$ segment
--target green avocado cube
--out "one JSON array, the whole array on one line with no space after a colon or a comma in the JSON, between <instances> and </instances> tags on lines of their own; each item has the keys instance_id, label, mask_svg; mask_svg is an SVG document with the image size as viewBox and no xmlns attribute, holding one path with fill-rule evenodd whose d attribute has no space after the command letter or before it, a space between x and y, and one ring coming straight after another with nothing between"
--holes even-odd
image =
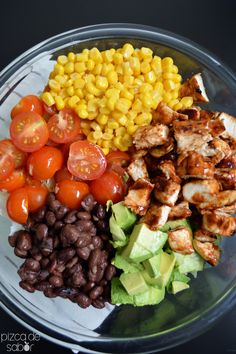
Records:
<instances>
[{"instance_id":1,"label":"green avocado cube","mask_svg":"<svg viewBox=\"0 0 236 354\"><path fill-rule=\"evenodd\" d=\"M136 263L133 262L128 259L123 257L123 256L116 252L115 258L112 260L112 264L117 268L122 270L126 273L135 273L143 270L143 268L142 264Z\"/></svg>"},{"instance_id":2,"label":"green avocado cube","mask_svg":"<svg viewBox=\"0 0 236 354\"><path fill-rule=\"evenodd\" d=\"M124 288L121 283L119 278L115 277L114 277L111 282L111 300L112 304L134 304L134 300L133 296L129 295Z\"/></svg>"},{"instance_id":3,"label":"green avocado cube","mask_svg":"<svg viewBox=\"0 0 236 354\"><path fill-rule=\"evenodd\" d=\"M160 270L161 252L162 252L161 250L158 254L148 259L143 262L144 267L150 276L151 277L155 277L160 275Z\"/></svg>"},{"instance_id":4,"label":"green avocado cube","mask_svg":"<svg viewBox=\"0 0 236 354\"><path fill-rule=\"evenodd\" d=\"M113 215L116 221L120 228L124 229L122 230L126 230L128 229L135 223L137 218L135 214L133 214L126 206L125 207L123 202L118 202L120 203L113 204L111 208L112 210Z\"/></svg>"},{"instance_id":5,"label":"green avocado cube","mask_svg":"<svg viewBox=\"0 0 236 354\"><path fill-rule=\"evenodd\" d=\"M147 291L145 292L134 296L134 302L136 306L155 305L159 303L164 299L165 295L165 288L163 288L159 289L152 286L149 286Z\"/></svg>"},{"instance_id":6,"label":"green avocado cube","mask_svg":"<svg viewBox=\"0 0 236 354\"><path fill-rule=\"evenodd\" d=\"M183 282L179 281L173 281L172 284L172 293L175 294L179 292L189 288L189 285Z\"/></svg>"},{"instance_id":7,"label":"green avocado cube","mask_svg":"<svg viewBox=\"0 0 236 354\"><path fill-rule=\"evenodd\" d=\"M145 281L140 271L136 273L122 273L120 277L120 280L125 289L129 295L136 295L140 293L142 293L148 290L148 286Z\"/></svg>"},{"instance_id":8,"label":"green avocado cube","mask_svg":"<svg viewBox=\"0 0 236 354\"><path fill-rule=\"evenodd\" d=\"M172 272L174 268L176 259L174 254L169 254L165 252L162 252L161 254L160 267L160 276L156 278L156 286L157 284L160 288L166 286L171 276Z\"/></svg>"}]
</instances>

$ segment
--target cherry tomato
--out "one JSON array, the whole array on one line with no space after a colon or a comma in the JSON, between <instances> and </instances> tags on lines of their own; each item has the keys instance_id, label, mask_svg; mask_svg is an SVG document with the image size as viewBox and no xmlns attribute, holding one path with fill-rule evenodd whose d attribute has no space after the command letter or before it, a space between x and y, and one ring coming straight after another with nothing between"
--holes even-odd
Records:
<instances>
[{"instance_id":1,"label":"cherry tomato","mask_svg":"<svg viewBox=\"0 0 236 354\"><path fill-rule=\"evenodd\" d=\"M34 179L28 174L26 174L26 186L38 187L42 187L42 185L41 181Z\"/></svg>"},{"instance_id":2,"label":"cherry tomato","mask_svg":"<svg viewBox=\"0 0 236 354\"><path fill-rule=\"evenodd\" d=\"M73 180L74 178L71 173L70 173L66 167L61 168L63 169L58 170L55 174L54 178L56 183L57 183L64 180Z\"/></svg>"},{"instance_id":3,"label":"cherry tomato","mask_svg":"<svg viewBox=\"0 0 236 354\"><path fill-rule=\"evenodd\" d=\"M81 132L80 125L80 120L79 118L73 110L68 108L65 108L58 113L54 115L49 119L48 124L49 133L49 137L53 142L58 143L67 143L73 141L76 136Z\"/></svg>"},{"instance_id":4,"label":"cherry tomato","mask_svg":"<svg viewBox=\"0 0 236 354\"><path fill-rule=\"evenodd\" d=\"M89 188L87 184L83 182L68 180L64 180L57 183L55 190L56 196L59 201L67 206L72 209L77 208L79 208L83 199L89 192Z\"/></svg>"},{"instance_id":5,"label":"cherry tomato","mask_svg":"<svg viewBox=\"0 0 236 354\"><path fill-rule=\"evenodd\" d=\"M71 144L69 152L69 156L67 164L68 169L71 174L83 180L93 180L100 177L104 172L106 168L107 164L105 156L102 151L100 147L92 143L85 140L81 140Z\"/></svg>"},{"instance_id":6,"label":"cherry tomato","mask_svg":"<svg viewBox=\"0 0 236 354\"><path fill-rule=\"evenodd\" d=\"M68 160L70 147L72 143L80 140L85 140L86 138L86 137L83 133L79 134L75 137L73 141L62 145L61 150L63 154L64 160L65 161L67 161Z\"/></svg>"},{"instance_id":7,"label":"cherry tomato","mask_svg":"<svg viewBox=\"0 0 236 354\"><path fill-rule=\"evenodd\" d=\"M43 207L46 203L46 199L48 194L48 190L46 188L42 187L26 186L25 188L28 195L28 208L30 212L34 212L38 210L39 208Z\"/></svg>"},{"instance_id":8,"label":"cherry tomato","mask_svg":"<svg viewBox=\"0 0 236 354\"><path fill-rule=\"evenodd\" d=\"M10 193L10 194L7 201L7 211L10 218L15 221L21 224L22 224L26 223L28 216L28 196L27 192L25 188L19 188Z\"/></svg>"},{"instance_id":9,"label":"cherry tomato","mask_svg":"<svg viewBox=\"0 0 236 354\"><path fill-rule=\"evenodd\" d=\"M0 181L0 190L2 191L6 191L10 192L16 189L20 188L24 186L26 182L26 177L25 173L23 169L17 169L12 172L12 174L3 181Z\"/></svg>"},{"instance_id":10,"label":"cherry tomato","mask_svg":"<svg viewBox=\"0 0 236 354\"><path fill-rule=\"evenodd\" d=\"M0 151L0 181L4 181L6 178L10 176L14 169L15 165L14 161L12 157L12 156L6 154Z\"/></svg>"},{"instance_id":11,"label":"cherry tomato","mask_svg":"<svg viewBox=\"0 0 236 354\"><path fill-rule=\"evenodd\" d=\"M13 108L11 112L11 117L12 119L17 115L21 113L29 112L33 112L38 114L41 115L43 114L43 106L42 102L37 96L33 95L29 95L24 97L13 107Z\"/></svg>"},{"instance_id":12,"label":"cherry tomato","mask_svg":"<svg viewBox=\"0 0 236 354\"><path fill-rule=\"evenodd\" d=\"M92 181L90 185L90 191L98 202L102 204L106 204L107 200L111 200L115 203L119 202L119 201L123 200L124 196L124 183L123 183L121 178L115 172L111 171L106 171L101 177L97 179Z\"/></svg>"},{"instance_id":13,"label":"cherry tomato","mask_svg":"<svg viewBox=\"0 0 236 354\"><path fill-rule=\"evenodd\" d=\"M45 121L41 116L36 113L32 112L22 113L16 116L12 121L10 127L10 135L13 142L20 150L27 152L32 152L38 150L46 144L49 136L48 129L47 125Z\"/></svg>"},{"instance_id":14,"label":"cherry tomato","mask_svg":"<svg viewBox=\"0 0 236 354\"><path fill-rule=\"evenodd\" d=\"M15 166L15 168L18 168L24 166L26 163L28 154L25 152L19 150L13 143L10 139L0 140L0 152L4 153L11 156L13 158Z\"/></svg>"},{"instance_id":15,"label":"cherry tomato","mask_svg":"<svg viewBox=\"0 0 236 354\"><path fill-rule=\"evenodd\" d=\"M108 165L111 164L117 164L122 167L127 167L130 161L130 155L129 157L128 153L120 151L112 151L114 152L110 152L106 157Z\"/></svg>"},{"instance_id":16,"label":"cherry tomato","mask_svg":"<svg viewBox=\"0 0 236 354\"><path fill-rule=\"evenodd\" d=\"M29 157L27 163L28 171L29 173L34 179L39 180L46 180L51 178L54 176L55 172L62 168L63 160L63 156L60 150L56 148L48 146L44 146L39 150L32 153Z\"/></svg>"}]
</instances>

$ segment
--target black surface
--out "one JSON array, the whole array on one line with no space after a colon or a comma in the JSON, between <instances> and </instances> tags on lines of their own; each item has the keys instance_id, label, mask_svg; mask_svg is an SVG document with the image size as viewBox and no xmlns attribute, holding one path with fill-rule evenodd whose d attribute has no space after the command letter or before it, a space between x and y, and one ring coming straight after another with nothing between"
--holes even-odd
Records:
<instances>
[{"instance_id":1,"label":"black surface","mask_svg":"<svg viewBox=\"0 0 236 354\"><path fill-rule=\"evenodd\" d=\"M220 58L236 72L236 48L235 44L236 30L236 0L204 0L177 0L147 0L143 1L133 0L121 0L113 1L91 0L43 1L11 1L2 0L0 7L0 43L1 47L0 60L0 70L21 53L46 38L73 28L99 23L110 22L125 22L140 23L160 27L187 37L210 50ZM176 348L165 351L166 354L197 354L201 353L216 354L226 354L236 352L236 338L235 334L236 322L236 307L208 332L189 342ZM13 320L1 310L0 312L0 335L8 332L17 333L27 333L26 329ZM41 339L32 346L31 353L69 353L70 351L52 344ZM5 341L0 346L0 353L8 353Z\"/></svg>"}]
</instances>

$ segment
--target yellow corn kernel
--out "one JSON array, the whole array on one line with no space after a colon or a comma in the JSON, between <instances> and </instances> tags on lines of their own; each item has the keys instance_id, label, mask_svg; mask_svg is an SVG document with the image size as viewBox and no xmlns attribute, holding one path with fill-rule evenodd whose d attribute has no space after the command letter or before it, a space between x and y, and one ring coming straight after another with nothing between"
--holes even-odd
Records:
<instances>
[{"instance_id":1,"label":"yellow corn kernel","mask_svg":"<svg viewBox=\"0 0 236 354\"><path fill-rule=\"evenodd\" d=\"M128 126L127 127L127 133L131 135L133 135L136 131L138 127L138 125L133 125L135 124Z\"/></svg>"},{"instance_id":2,"label":"yellow corn kernel","mask_svg":"<svg viewBox=\"0 0 236 354\"><path fill-rule=\"evenodd\" d=\"M144 113L142 113L138 115L137 116L134 120L135 124L140 125L148 124L147 123L147 115L144 111Z\"/></svg>"},{"instance_id":3,"label":"yellow corn kernel","mask_svg":"<svg viewBox=\"0 0 236 354\"><path fill-rule=\"evenodd\" d=\"M86 64L86 67L88 71L92 71L93 70L95 66L95 62L91 59L89 59Z\"/></svg>"},{"instance_id":4,"label":"yellow corn kernel","mask_svg":"<svg viewBox=\"0 0 236 354\"><path fill-rule=\"evenodd\" d=\"M143 80L142 80L139 78L135 78L134 81L133 85L134 83L134 85L137 89L143 85Z\"/></svg>"},{"instance_id":5,"label":"yellow corn kernel","mask_svg":"<svg viewBox=\"0 0 236 354\"><path fill-rule=\"evenodd\" d=\"M87 103L87 106L88 112L93 112L93 113L97 112L98 108L98 106L96 100L92 98L93 99L89 99Z\"/></svg>"},{"instance_id":6,"label":"yellow corn kernel","mask_svg":"<svg viewBox=\"0 0 236 354\"><path fill-rule=\"evenodd\" d=\"M100 75L102 70L102 64L100 63L96 64L98 63L95 63L95 66L93 70L92 71L93 74L96 75Z\"/></svg>"},{"instance_id":7,"label":"yellow corn kernel","mask_svg":"<svg viewBox=\"0 0 236 354\"><path fill-rule=\"evenodd\" d=\"M84 94L82 89L80 88L79 88L75 90L75 95L77 96L81 99L85 98L84 97Z\"/></svg>"},{"instance_id":8,"label":"yellow corn kernel","mask_svg":"<svg viewBox=\"0 0 236 354\"><path fill-rule=\"evenodd\" d=\"M81 74L76 72L74 72L69 75L70 79L72 79L74 81L81 78Z\"/></svg>"},{"instance_id":9,"label":"yellow corn kernel","mask_svg":"<svg viewBox=\"0 0 236 354\"><path fill-rule=\"evenodd\" d=\"M182 98L180 102L182 103L183 107L183 108L187 108L192 106L193 104L193 98L190 96L186 96Z\"/></svg>"},{"instance_id":10,"label":"yellow corn kernel","mask_svg":"<svg viewBox=\"0 0 236 354\"><path fill-rule=\"evenodd\" d=\"M91 123L85 120L82 120L81 123L81 128L84 128L89 129L90 127L90 125Z\"/></svg>"},{"instance_id":11,"label":"yellow corn kernel","mask_svg":"<svg viewBox=\"0 0 236 354\"><path fill-rule=\"evenodd\" d=\"M128 121L126 126L133 125L133 121L137 115L139 113L136 111L132 110L132 107L127 114Z\"/></svg>"},{"instance_id":12,"label":"yellow corn kernel","mask_svg":"<svg viewBox=\"0 0 236 354\"><path fill-rule=\"evenodd\" d=\"M169 72L163 72L163 76L162 74L163 79L168 80L173 80L173 79L175 75L173 73Z\"/></svg>"},{"instance_id":13,"label":"yellow corn kernel","mask_svg":"<svg viewBox=\"0 0 236 354\"><path fill-rule=\"evenodd\" d=\"M127 133L123 136L122 141L124 144L124 145L128 147L132 145L132 137L128 134Z\"/></svg>"},{"instance_id":14,"label":"yellow corn kernel","mask_svg":"<svg viewBox=\"0 0 236 354\"><path fill-rule=\"evenodd\" d=\"M117 75L116 71L110 70L107 74L107 79L109 84L113 85L117 83L118 79L118 75Z\"/></svg>"},{"instance_id":15,"label":"yellow corn kernel","mask_svg":"<svg viewBox=\"0 0 236 354\"><path fill-rule=\"evenodd\" d=\"M93 132L93 136L96 141L102 138L103 135L102 131L97 130Z\"/></svg>"},{"instance_id":16,"label":"yellow corn kernel","mask_svg":"<svg viewBox=\"0 0 236 354\"><path fill-rule=\"evenodd\" d=\"M107 101L107 107L110 111L114 110L116 102L117 102L118 98L118 96L117 98L114 94L114 96L109 97ZM102 112L101 109L100 112Z\"/></svg>"},{"instance_id":17,"label":"yellow corn kernel","mask_svg":"<svg viewBox=\"0 0 236 354\"><path fill-rule=\"evenodd\" d=\"M108 87L108 81L106 77L98 75L97 77L96 75L96 87L100 90L106 90Z\"/></svg>"},{"instance_id":18,"label":"yellow corn kernel","mask_svg":"<svg viewBox=\"0 0 236 354\"><path fill-rule=\"evenodd\" d=\"M119 150L119 147L123 144L121 143L122 137L123 136L119 135L113 138L115 139L113 140L115 147L117 147ZM124 129L125 131L125 128Z\"/></svg>"},{"instance_id":19,"label":"yellow corn kernel","mask_svg":"<svg viewBox=\"0 0 236 354\"><path fill-rule=\"evenodd\" d=\"M175 100L171 100L168 102L168 106L171 108L173 108L177 103L178 105L179 101L178 99L173 99Z\"/></svg>"},{"instance_id":20,"label":"yellow corn kernel","mask_svg":"<svg viewBox=\"0 0 236 354\"><path fill-rule=\"evenodd\" d=\"M89 83L86 83L86 87L87 91L93 95L94 95L96 96L100 94L100 90L98 90L96 86L91 82L87 82Z\"/></svg>"},{"instance_id":21,"label":"yellow corn kernel","mask_svg":"<svg viewBox=\"0 0 236 354\"><path fill-rule=\"evenodd\" d=\"M136 76L140 74L140 61L138 57L131 57L129 63L130 61L130 66L133 71L134 75Z\"/></svg>"},{"instance_id":22,"label":"yellow corn kernel","mask_svg":"<svg viewBox=\"0 0 236 354\"><path fill-rule=\"evenodd\" d=\"M106 155L109 153L109 148L102 148L102 150L105 156Z\"/></svg>"},{"instance_id":23,"label":"yellow corn kernel","mask_svg":"<svg viewBox=\"0 0 236 354\"><path fill-rule=\"evenodd\" d=\"M107 126L109 126L107 127L111 129L115 129L119 128L119 123L115 121L108 121Z\"/></svg>"},{"instance_id":24,"label":"yellow corn kernel","mask_svg":"<svg viewBox=\"0 0 236 354\"><path fill-rule=\"evenodd\" d=\"M156 79L156 75L155 75L154 71L150 70L152 71L150 71L144 75L145 79L146 82L151 84L155 83Z\"/></svg>"},{"instance_id":25,"label":"yellow corn kernel","mask_svg":"<svg viewBox=\"0 0 236 354\"><path fill-rule=\"evenodd\" d=\"M102 63L103 61L102 55L98 49L94 47L95 48L92 48L89 52L89 58L93 60L97 63Z\"/></svg>"},{"instance_id":26,"label":"yellow corn kernel","mask_svg":"<svg viewBox=\"0 0 236 354\"><path fill-rule=\"evenodd\" d=\"M60 64L56 63L54 66L54 73L57 75L63 75L64 73L64 66Z\"/></svg>"},{"instance_id":27,"label":"yellow corn kernel","mask_svg":"<svg viewBox=\"0 0 236 354\"><path fill-rule=\"evenodd\" d=\"M95 75L91 73L89 74L85 74L83 77L86 83L95 83L96 79Z\"/></svg>"},{"instance_id":28,"label":"yellow corn kernel","mask_svg":"<svg viewBox=\"0 0 236 354\"><path fill-rule=\"evenodd\" d=\"M97 130L101 131L101 128L99 124L95 122L92 122L90 125L90 126L93 130Z\"/></svg>"},{"instance_id":29,"label":"yellow corn kernel","mask_svg":"<svg viewBox=\"0 0 236 354\"><path fill-rule=\"evenodd\" d=\"M163 83L161 82L157 82L156 84L155 82L154 89L154 90L159 92L160 96L163 92Z\"/></svg>"},{"instance_id":30,"label":"yellow corn kernel","mask_svg":"<svg viewBox=\"0 0 236 354\"><path fill-rule=\"evenodd\" d=\"M159 57L154 57L151 63L151 67L157 77L159 78L162 72L161 59L160 57L160 60L156 58L159 58Z\"/></svg>"},{"instance_id":31,"label":"yellow corn kernel","mask_svg":"<svg viewBox=\"0 0 236 354\"><path fill-rule=\"evenodd\" d=\"M173 65L172 68L172 72L173 74L177 74L178 72L178 67L175 65Z\"/></svg>"},{"instance_id":32,"label":"yellow corn kernel","mask_svg":"<svg viewBox=\"0 0 236 354\"><path fill-rule=\"evenodd\" d=\"M90 133L91 132L90 129L84 128L82 130L83 134L87 135L85 136L87 137Z\"/></svg>"},{"instance_id":33,"label":"yellow corn kernel","mask_svg":"<svg viewBox=\"0 0 236 354\"><path fill-rule=\"evenodd\" d=\"M80 62L84 62L88 61L88 52L84 52L84 51L81 53L76 54L75 59L75 61Z\"/></svg>"},{"instance_id":34,"label":"yellow corn kernel","mask_svg":"<svg viewBox=\"0 0 236 354\"><path fill-rule=\"evenodd\" d=\"M125 62L122 64L123 74L124 75L132 75L133 73L133 71L131 67L129 62Z\"/></svg>"},{"instance_id":35,"label":"yellow corn kernel","mask_svg":"<svg viewBox=\"0 0 236 354\"><path fill-rule=\"evenodd\" d=\"M78 96L74 95L73 96L69 98L68 103L68 105L72 108L74 108L76 105L80 100L80 98Z\"/></svg>"},{"instance_id":36,"label":"yellow corn kernel","mask_svg":"<svg viewBox=\"0 0 236 354\"><path fill-rule=\"evenodd\" d=\"M80 102L79 101L79 105L78 103L74 108L79 117L83 119L87 118L88 116L87 106L84 103Z\"/></svg>"},{"instance_id":37,"label":"yellow corn kernel","mask_svg":"<svg viewBox=\"0 0 236 354\"><path fill-rule=\"evenodd\" d=\"M113 62L116 64L122 64L123 60L123 55L121 53L117 52L113 55Z\"/></svg>"},{"instance_id":38,"label":"yellow corn kernel","mask_svg":"<svg viewBox=\"0 0 236 354\"><path fill-rule=\"evenodd\" d=\"M153 53L153 52L150 48L144 47L143 46L140 50L139 54L142 59L146 59L147 58L152 57Z\"/></svg>"},{"instance_id":39,"label":"yellow corn kernel","mask_svg":"<svg viewBox=\"0 0 236 354\"><path fill-rule=\"evenodd\" d=\"M69 61L69 62L65 64L64 69L65 73L70 74L74 72L74 63Z\"/></svg>"},{"instance_id":40,"label":"yellow corn kernel","mask_svg":"<svg viewBox=\"0 0 236 354\"><path fill-rule=\"evenodd\" d=\"M173 59L170 57L166 57L162 59L162 67L166 67L171 66L174 64Z\"/></svg>"},{"instance_id":41,"label":"yellow corn kernel","mask_svg":"<svg viewBox=\"0 0 236 354\"><path fill-rule=\"evenodd\" d=\"M73 85L75 89L79 89L77 88L83 89L85 85L85 81L81 78L77 78L79 79L74 80Z\"/></svg>"},{"instance_id":42,"label":"yellow corn kernel","mask_svg":"<svg viewBox=\"0 0 236 354\"><path fill-rule=\"evenodd\" d=\"M69 87L72 86L73 82L73 81L74 80L70 79L66 81L64 85L67 89Z\"/></svg>"},{"instance_id":43,"label":"yellow corn kernel","mask_svg":"<svg viewBox=\"0 0 236 354\"><path fill-rule=\"evenodd\" d=\"M87 140L93 143L96 143L97 139L94 138L94 132L90 132L87 136Z\"/></svg>"},{"instance_id":44,"label":"yellow corn kernel","mask_svg":"<svg viewBox=\"0 0 236 354\"><path fill-rule=\"evenodd\" d=\"M55 99L56 108L59 110L62 110L65 106L65 104L63 100L60 96L56 96Z\"/></svg>"},{"instance_id":45,"label":"yellow corn kernel","mask_svg":"<svg viewBox=\"0 0 236 354\"><path fill-rule=\"evenodd\" d=\"M110 113L110 109L107 107L101 107L100 106L99 111L101 114L109 115ZM107 105L107 102L106 103Z\"/></svg>"},{"instance_id":46,"label":"yellow corn kernel","mask_svg":"<svg viewBox=\"0 0 236 354\"><path fill-rule=\"evenodd\" d=\"M109 134L113 134L113 129L106 127L105 128L104 132Z\"/></svg>"},{"instance_id":47,"label":"yellow corn kernel","mask_svg":"<svg viewBox=\"0 0 236 354\"><path fill-rule=\"evenodd\" d=\"M117 110L125 114L126 114L131 106L132 102L129 100L125 98L119 98L119 100L117 101L115 106Z\"/></svg>"},{"instance_id":48,"label":"yellow corn kernel","mask_svg":"<svg viewBox=\"0 0 236 354\"><path fill-rule=\"evenodd\" d=\"M145 74L149 72L150 70L151 72L151 67L148 61L147 60L143 60L145 61L141 62L140 69L143 74Z\"/></svg>"},{"instance_id":49,"label":"yellow corn kernel","mask_svg":"<svg viewBox=\"0 0 236 354\"><path fill-rule=\"evenodd\" d=\"M48 83L51 90L55 92L59 92L61 90L61 86L60 85L56 80L52 79L48 81Z\"/></svg>"},{"instance_id":50,"label":"yellow corn kernel","mask_svg":"<svg viewBox=\"0 0 236 354\"><path fill-rule=\"evenodd\" d=\"M78 73L82 73L86 71L86 66L85 62L76 62L74 65L74 70Z\"/></svg>"},{"instance_id":51,"label":"yellow corn kernel","mask_svg":"<svg viewBox=\"0 0 236 354\"><path fill-rule=\"evenodd\" d=\"M53 106L51 105L55 104L55 101L52 95L50 95L52 94L48 92L44 92L42 95L42 99L45 104L49 106Z\"/></svg>"},{"instance_id":52,"label":"yellow corn kernel","mask_svg":"<svg viewBox=\"0 0 236 354\"><path fill-rule=\"evenodd\" d=\"M73 96L75 93L74 87L73 86L69 86L71 87L68 87L66 91L68 92L66 93L70 96Z\"/></svg>"},{"instance_id":53,"label":"yellow corn kernel","mask_svg":"<svg viewBox=\"0 0 236 354\"><path fill-rule=\"evenodd\" d=\"M116 64L115 71L116 71L118 75L123 75L123 68L122 64L118 64L117 66Z\"/></svg>"},{"instance_id":54,"label":"yellow corn kernel","mask_svg":"<svg viewBox=\"0 0 236 354\"><path fill-rule=\"evenodd\" d=\"M179 74L173 74L173 81L176 83L180 83L182 80L182 76Z\"/></svg>"},{"instance_id":55,"label":"yellow corn kernel","mask_svg":"<svg viewBox=\"0 0 236 354\"><path fill-rule=\"evenodd\" d=\"M133 46L129 43L127 43L123 45L122 52L124 59L126 59L126 60L130 58L132 55L134 51L134 50Z\"/></svg>"},{"instance_id":56,"label":"yellow corn kernel","mask_svg":"<svg viewBox=\"0 0 236 354\"><path fill-rule=\"evenodd\" d=\"M116 137L123 136L126 132L125 126L124 128L123 126L118 128L115 130L115 133Z\"/></svg>"},{"instance_id":57,"label":"yellow corn kernel","mask_svg":"<svg viewBox=\"0 0 236 354\"><path fill-rule=\"evenodd\" d=\"M110 148L111 146L111 141L107 140L102 140L102 143L101 144L103 148Z\"/></svg>"},{"instance_id":58,"label":"yellow corn kernel","mask_svg":"<svg viewBox=\"0 0 236 354\"><path fill-rule=\"evenodd\" d=\"M102 139L107 140L111 140L113 138L113 134L111 133L109 133L105 132L104 134L103 132Z\"/></svg>"},{"instance_id":59,"label":"yellow corn kernel","mask_svg":"<svg viewBox=\"0 0 236 354\"><path fill-rule=\"evenodd\" d=\"M172 97L171 93L169 92L163 92L163 96L162 94L163 100L166 104L167 103L170 101L171 101Z\"/></svg>"},{"instance_id":60,"label":"yellow corn kernel","mask_svg":"<svg viewBox=\"0 0 236 354\"><path fill-rule=\"evenodd\" d=\"M126 89L123 89L120 94L120 97L125 98L131 101L134 99L134 95Z\"/></svg>"},{"instance_id":61,"label":"yellow corn kernel","mask_svg":"<svg viewBox=\"0 0 236 354\"><path fill-rule=\"evenodd\" d=\"M102 114L100 113L96 119L97 121L100 125L104 125L107 124L108 120L108 115L104 114Z\"/></svg>"},{"instance_id":62,"label":"yellow corn kernel","mask_svg":"<svg viewBox=\"0 0 236 354\"><path fill-rule=\"evenodd\" d=\"M140 93L146 93L152 91L153 89L152 85L148 83L143 83L142 87L141 85L139 92L140 90Z\"/></svg>"},{"instance_id":63,"label":"yellow corn kernel","mask_svg":"<svg viewBox=\"0 0 236 354\"><path fill-rule=\"evenodd\" d=\"M106 90L105 95L108 99L109 98L113 96L117 97L117 99L119 98L120 90L113 88L108 88L110 89Z\"/></svg>"},{"instance_id":64,"label":"yellow corn kernel","mask_svg":"<svg viewBox=\"0 0 236 354\"><path fill-rule=\"evenodd\" d=\"M65 65L68 61L68 59L66 55L62 55L58 56L57 60L58 64Z\"/></svg>"},{"instance_id":65,"label":"yellow corn kernel","mask_svg":"<svg viewBox=\"0 0 236 354\"><path fill-rule=\"evenodd\" d=\"M68 60L72 62L76 61L75 60L75 53L71 52L69 52L67 56Z\"/></svg>"},{"instance_id":66,"label":"yellow corn kernel","mask_svg":"<svg viewBox=\"0 0 236 354\"><path fill-rule=\"evenodd\" d=\"M94 120L97 116L97 112L88 112L88 114L87 119L90 120Z\"/></svg>"},{"instance_id":67,"label":"yellow corn kernel","mask_svg":"<svg viewBox=\"0 0 236 354\"><path fill-rule=\"evenodd\" d=\"M183 104L180 102L179 102L173 106L173 109L177 111L183 108Z\"/></svg>"},{"instance_id":68,"label":"yellow corn kernel","mask_svg":"<svg viewBox=\"0 0 236 354\"><path fill-rule=\"evenodd\" d=\"M177 99L179 95L179 94L178 90L175 90L171 92L171 94L173 99Z\"/></svg>"},{"instance_id":69,"label":"yellow corn kernel","mask_svg":"<svg viewBox=\"0 0 236 354\"><path fill-rule=\"evenodd\" d=\"M102 55L103 61L107 63L109 63L113 61L113 53L114 55L113 51L109 50L106 50L101 53Z\"/></svg>"},{"instance_id":70,"label":"yellow corn kernel","mask_svg":"<svg viewBox=\"0 0 236 354\"><path fill-rule=\"evenodd\" d=\"M120 124L120 125L125 126L127 125L128 119L126 115L122 115L118 120Z\"/></svg>"},{"instance_id":71,"label":"yellow corn kernel","mask_svg":"<svg viewBox=\"0 0 236 354\"><path fill-rule=\"evenodd\" d=\"M175 83L171 80L164 80L163 85L165 90L167 91L171 91L175 89Z\"/></svg>"},{"instance_id":72,"label":"yellow corn kernel","mask_svg":"<svg viewBox=\"0 0 236 354\"><path fill-rule=\"evenodd\" d=\"M141 100L137 98L134 102L132 106L132 108L133 110L138 112L142 110L142 104Z\"/></svg>"},{"instance_id":73,"label":"yellow corn kernel","mask_svg":"<svg viewBox=\"0 0 236 354\"><path fill-rule=\"evenodd\" d=\"M126 87L129 87L133 85L134 80L134 76L130 75L124 75L123 78L123 82Z\"/></svg>"},{"instance_id":74,"label":"yellow corn kernel","mask_svg":"<svg viewBox=\"0 0 236 354\"><path fill-rule=\"evenodd\" d=\"M145 108L151 108L152 106L153 101L152 98L151 94L147 92L147 93L142 94L140 97L142 103Z\"/></svg>"}]
</instances>

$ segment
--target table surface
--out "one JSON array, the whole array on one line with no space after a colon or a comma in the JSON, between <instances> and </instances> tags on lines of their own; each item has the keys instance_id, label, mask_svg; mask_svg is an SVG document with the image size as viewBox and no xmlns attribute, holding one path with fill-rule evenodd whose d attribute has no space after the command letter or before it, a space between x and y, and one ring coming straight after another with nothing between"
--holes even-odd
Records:
<instances>
[{"instance_id":1,"label":"table surface","mask_svg":"<svg viewBox=\"0 0 236 354\"><path fill-rule=\"evenodd\" d=\"M89 1L72 0L65 2L50 0L37 2L25 0L15 2L5 1L1 3L0 38L1 47L0 64L0 70L24 51L41 41L49 37L73 28L99 23L110 22L127 22L144 24L159 27L187 37L206 48L216 55L236 72L236 49L235 45L236 29L235 23L236 7L236 1L232 0L200 0L196 1L190 0L180 0L176 1L168 0L161 1L149 0L142 1L134 0L120 0L116 2L109 0ZM234 308L209 331L195 339L181 346L165 351L166 354L173 354L177 353L186 354L204 353L225 354L236 352L236 340L235 336L236 318L236 308ZM0 310L0 333L27 333L26 329L13 320L4 312ZM69 353L70 351L48 342L41 338L32 349L33 353L49 352L54 354ZM7 353L6 346L0 343L0 353Z\"/></svg>"}]
</instances>

